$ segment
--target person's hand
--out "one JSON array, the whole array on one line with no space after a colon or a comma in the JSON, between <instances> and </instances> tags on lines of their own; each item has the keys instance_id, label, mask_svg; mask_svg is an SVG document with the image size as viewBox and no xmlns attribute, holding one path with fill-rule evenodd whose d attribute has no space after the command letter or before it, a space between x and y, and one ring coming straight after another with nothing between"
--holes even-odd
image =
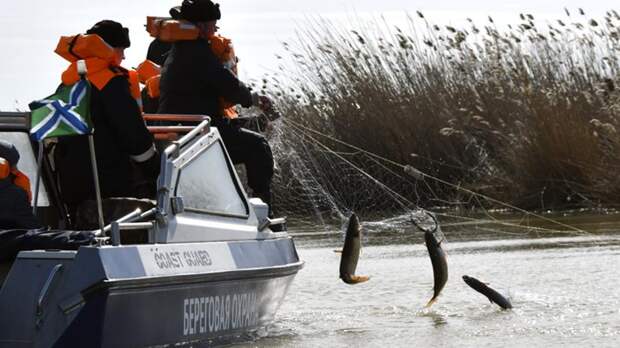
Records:
<instances>
[{"instance_id":1,"label":"person's hand","mask_svg":"<svg viewBox=\"0 0 620 348\"><path fill-rule=\"evenodd\" d=\"M263 112L267 112L271 110L273 108L273 104L270 98L266 96L262 95L259 95L258 98L258 105L257 105Z\"/></svg>"}]
</instances>

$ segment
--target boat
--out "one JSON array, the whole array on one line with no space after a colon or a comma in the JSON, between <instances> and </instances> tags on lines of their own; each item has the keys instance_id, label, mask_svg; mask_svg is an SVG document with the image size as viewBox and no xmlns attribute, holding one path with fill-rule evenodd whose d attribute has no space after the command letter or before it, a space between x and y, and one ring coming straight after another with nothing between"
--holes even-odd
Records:
<instances>
[{"instance_id":1,"label":"boat","mask_svg":"<svg viewBox=\"0 0 620 348\"><path fill-rule=\"evenodd\" d=\"M0 347L121 347L202 346L253 335L273 322L276 313L297 273L303 266L292 239L286 230L286 218L269 219L267 205L257 198L248 198L216 128L209 126L209 117L199 117L200 124L183 130L173 127L150 127L162 140L181 131L187 132L168 144L161 153L161 170L157 183L157 200L141 200L138 209L133 198L103 199L102 209L115 208L116 217L99 228L75 231L65 228L62 203L53 179L53 165L46 156L49 149L38 151L38 143L32 143L29 137L29 113L3 112L0 116L0 137L16 144L21 153L20 168L32 179L41 173L36 214L54 230L30 231L23 235L37 237L51 232L80 238L68 248L21 250L12 261L0 290ZM176 115L150 115L151 119L175 119ZM37 153L44 154L37 165Z\"/></svg>"}]
</instances>

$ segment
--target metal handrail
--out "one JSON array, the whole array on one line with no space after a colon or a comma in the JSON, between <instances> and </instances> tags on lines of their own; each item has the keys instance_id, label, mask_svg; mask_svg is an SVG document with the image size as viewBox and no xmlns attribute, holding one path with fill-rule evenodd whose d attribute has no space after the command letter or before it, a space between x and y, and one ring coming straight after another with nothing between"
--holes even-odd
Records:
<instances>
[{"instance_id":1,"label":"metal handrail","mask_svg":"<svg viewBox=\"0 0 620 348\"><path fill-rule=\"evenodd\" d=\"M147 129L148 129L150 133L185 133L189 132L196 127L190 126L148 126Z\"/></svg>"},{"instance_id":2,"label":"metal handrail","mask_svg":"<svg viewBox=\"0 0 620 348\"><path fill-rule=\"evenodd\" d=\"M135 230L152 228L154 223L150 222L127 222L125 223L118 223L119 230Z\"/></svg>"},{"instance_id":3,"label":"metal handrail","mask_svg":"<svg viewBox=\"0 0 620 348\"><path fill-rule=\"evenodd\" d=\"M195 115L173 114L143 114L143 119L146 121L161 121L184 122L199 122L211 120L208 116L204 115Z\"/></svg>"},{"instance_id":4,"label":"metal handrail","mask_svg":"<svg viewBox=\"0 0 620 348\"><path fill-rule=\"evenodd\" d=\"M279 217L281 218L276 218L270 219L272 218L267 218L260 222L257 228L259 232L261 232L266 228L270 226L275 225L286 224L287 222L287 217Z\"/></svg>"},{"instance_id":5,"label":"metal handrail","mask_svg":"<svg viewBox=\"0 0 620 348\"><path fill-rule=\"evenodd\" d=\"M172 161L169 159L174 156L178 156L180 148L185 145L201 134L208 133L210 129L210 119L208 116L196 115L186 115L188 116L201 118L202 122L180 139L171 143L163 152L160 159L160 174L157 183L157 211L156 220L159 228L167 224L167 215L170 210L170 187L172 178L173 166Z\"/></svg>"},{"instance_id":6,"label":"metal handrail","mask_svg":"<svg viewBox=\"0 0 620 348\"><path fill-rule=\"evenodd\" d=\"M142 211L140 210L142 209L138 208L126 215L114 221L117 222L126 222L140 215ZM111 228L112 224L110 223L103 228L103 230L96 230L92 231L96 237L100 237L107 232L111 230Z\"/></svg>"},{"instance_id":7,"label":"metal handrail","mask_svg":"<svg viewBox=\"0 0 620 348\"><path fill-rule=\"evenodd\" d=\"M149 229L153 229L155 225L155 221L145 222L127 222L121 223L114 221L111 225L111 239L112 245L116 246L120 245L120 230L132 230Z\"/></svg>"},{"instance_id":8,"label":"metal handrail","mask_svg":"<svg viewBox=\"0 0 620 348\"><path fill-rule=\"evenodd\" d=\"M148 122L177 122L182 125L151 125L147 126L150 133L153 134L156 140L175 141L180 134L185 133L190 133L197 126L189 126L183 124L210 121L210 117L205 115L181 114L143 114L143 119ZM169 156L175 151L173 150L167 155Z\"/></svg>"},{"instance_id":9,"label":"metal handrail","mask_svg":"<svg viewBox=\"0 0 620 348\"><path fill-rule=\"evenodd\" d=\"M166 157L169 157L177 151L181 147L186 144L195 137L199 134L203 133L204 129L209 129L210 120L208 117L207 120L202 121L201 123L183 137L166 148L165 153Z\"/></svg>"},{"instance_id":10,"label":"metal handrail","mask_svg":"<svg viewBox=\"0 0 620 348\"><path fill-rule=\"evenodd\" d=\"M30 129L30 112L6 112L0 111L0 129L5 130L26 131Z\"/></svg>"},{"instance_id":11,"label":"metal handrail","mask_svg":"<svg viewBox=\"0 0 620 348\"><path fill-rule=\"evenodd\" d=\"M50 273L39 294L37 302L36 315L41 316L43 312L43 307L44 305L53 282L56 276L63 268L63 264L57 264L51 269Z\"/></svg>"},{"instance_id":12,"label":"metal handrail","mask_svg":"<svg viewBox=\"0 0 620 348\"><path fill-rule=\"evenodd\" d=\"M114 221L114 222L121 223L133 222L139 220L146 219L156 214L157 208L153 208L143 212L140 208L136 208L135 210L128 214ZM109 232L112 228L112 222L104 227L104 233ZM95 230L91 232L93 232L97 238L102 236L102 235L100 230Z\"/></svg>"}]
</instances>

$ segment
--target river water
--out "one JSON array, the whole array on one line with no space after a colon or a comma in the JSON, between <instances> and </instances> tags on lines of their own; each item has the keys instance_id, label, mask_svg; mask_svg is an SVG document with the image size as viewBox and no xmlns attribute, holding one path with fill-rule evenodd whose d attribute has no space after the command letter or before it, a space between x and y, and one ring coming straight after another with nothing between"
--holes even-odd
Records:
<instances>
[{"instance_id":1,"label":"river water","mask_svg":"<svg viewBox=\"0 0 620 348\"><path fill-rule=\"evenodd\" d=\"M237 345L244 347L401 347L409 346L428 347L565 347L619 347L620 341L620 227L616 216L603 219L588 217L580 228L597 233L582 235L504 234L469 226L444 231L448 241L442 245L448 255L449 279L437 302L430 308L423 307L432 295L433 279L432 267L420 233L414 230L398 231L367 231L356 274L372 276L369 282L351 286L338 279L339 255L333 250L341 247L342 237L339 232L299 234L295 239L300 257L306 262L305 267L298 275L277 315L275 323L257 340ZM503 310L467 286L461 279L462 275L469 275L484 281L511 299L514 310Z\"/></svg>"}]
</instances>

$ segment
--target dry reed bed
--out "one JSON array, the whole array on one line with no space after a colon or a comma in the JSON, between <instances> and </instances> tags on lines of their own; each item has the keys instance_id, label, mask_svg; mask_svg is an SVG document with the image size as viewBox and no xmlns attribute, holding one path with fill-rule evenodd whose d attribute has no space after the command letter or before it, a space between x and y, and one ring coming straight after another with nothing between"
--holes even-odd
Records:
<instances>
[{"instance_id":1,"label":"dry reed bed","mask_svg":"<svg viewBox=\"0 0 620 348\"><path fill-rule=\"evenodd\" d=\"M607 206L615 206L620 200L620 136L617 131L620 119L620 94L616 88L619 70L620 36L620 16L612 10L601 20L587 18L581 9L552 23L540 23L530 14L521 14L517 24L500 30L490 17L482 27L470 20L463 28L433 25L420 13L410 16L408 29L395 28L380 20L353 31L345 30L330 22L319 19L301 33L297 44L285 44L294 62L284 66L283 71L265 79L266 88L277 96L282 111L288 119L399 163L410 164L429 174L458 185L528 209ZM439 205L449 201L493 205L475 200L458 190L428 179L423 185L411 178L395 180L388 170L374 168L372 174L421 205ZM331 162L305 151L305 155L294 160L306 161L306 166L314 168L313 175L328 175L334 190L363 185L346 173L335 172ZM284 126L279 135L284 143L298 148L307 146L299 140L299 134ZM284 205L292 184L287 181L286 188L277 193ZM286 157L280 157L282 170L291 169ZM352 150L332 142L330 146L339 151ZM360 201L357 196L344 201Z\"/></svg>"}]
</instances>

